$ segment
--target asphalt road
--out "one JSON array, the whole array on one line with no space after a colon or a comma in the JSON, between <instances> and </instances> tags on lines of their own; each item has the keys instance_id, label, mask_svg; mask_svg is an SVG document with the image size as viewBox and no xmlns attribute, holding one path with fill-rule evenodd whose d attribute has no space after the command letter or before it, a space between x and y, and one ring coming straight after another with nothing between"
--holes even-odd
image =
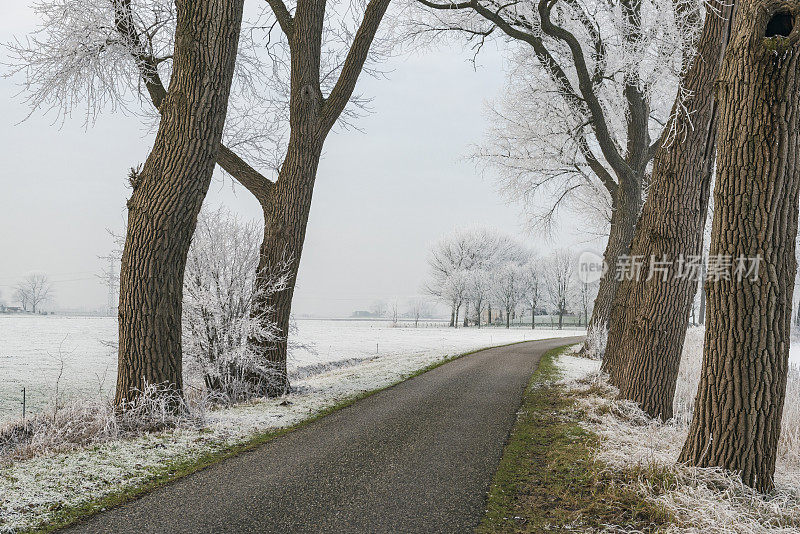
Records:
<instances>
[{"instance_id":1,"label":"asphalt road","mask_svg":"<svg viewBox=\"0 0 800 534\"><path fill-rule=\"evenodd\" d=\"M523 392L543 352L581 338L561 338L490 349L454 361L374 395L257 448L165 486L134 501L89 519L67 532L97 533L316 532L343 533L460 533L472 531L484 515L486 495L520 404Z\"/></svg>"}]
</instances>

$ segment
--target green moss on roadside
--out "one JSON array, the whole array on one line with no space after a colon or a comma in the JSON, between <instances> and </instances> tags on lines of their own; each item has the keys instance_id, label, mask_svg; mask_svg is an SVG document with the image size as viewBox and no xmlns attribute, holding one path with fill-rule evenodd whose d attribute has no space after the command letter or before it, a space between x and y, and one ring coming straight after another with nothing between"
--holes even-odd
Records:
<instances>
[{"instance_id":1,"label":"green moss on roadside","mask_svg":"<svg viewBox=\"0 0 800 534\"><path fill-rule=\"evenodd\" d=\"M584 532L603 529L610 524L622 530L628 529L649 532L658 531L673 520L668 511L644 499L627 484L642 477L656 487L666 488L675 484L669 473L654 469L613 470L595 460L591 450L597 446L599 438L580 426L581 415L574 397L555 381L560 377L555 359L566 347L546 353L527 390L514 428L507 444L498 470L488 496L487 513L477 531L482 534L504 532Z\"/></svg>"}]
</instances>

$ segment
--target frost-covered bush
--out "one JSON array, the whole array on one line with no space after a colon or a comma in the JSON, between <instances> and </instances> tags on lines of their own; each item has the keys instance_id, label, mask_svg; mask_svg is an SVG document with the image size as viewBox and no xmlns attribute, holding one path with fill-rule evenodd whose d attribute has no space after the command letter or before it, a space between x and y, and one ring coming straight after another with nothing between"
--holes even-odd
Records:
<instances>
[{"instance_id":1,"label":"frost-covered bush","mask_svg":"<svg viewBox=\"0 0 800 534\"><path fill-rule=\"evenodd\" d=\"M255 275L259 261L260 229L255 223L241 221L223 208L214 212L201 214L189 254L184 282L183 327L184 358L188 372L201 379L203 391L215 402L226 404L238 402L257 396L276 378L274 369L264 357L264 349L281 341L278 328L270 318L270 309L255 304L286 288L288 284L287 270L281 267L259 291L254 290Z\"/></svg>"},{"instance_id":2,"label":"frost-covered bush","mask_svg":"<svg viewBox=\"0 0 800 534\"><path fill-rule=\"evenodd\" d=\"M168 429L204 427L206 420L205 402L192 402L190 406L180 395L157 386L148 386L135 400L129 403L121 410L114 407L110 399L74 399L66 402L53 404L49 409L24 421L18 421L0 428L0 464L53 452L57 452Z\"/></svg>"}]
</instances>

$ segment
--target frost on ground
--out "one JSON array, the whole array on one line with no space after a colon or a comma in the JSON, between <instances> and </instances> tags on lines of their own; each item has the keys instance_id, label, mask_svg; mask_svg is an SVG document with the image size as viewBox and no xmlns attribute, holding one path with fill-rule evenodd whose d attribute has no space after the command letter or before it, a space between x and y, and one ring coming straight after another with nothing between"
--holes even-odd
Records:
<instances>
[{"instance_id":1,"label":"frost on ground","mask_svg":"<svg viewBox=\"0 0 800 534\"><path fill-rule=\"evenodd\" d=\"M61 510L93 502L117 492L138 487L160 475L168 474L178 464L191 461L247 442L256 435L291 426L343 401L396 382L418 370L453 355L488 346L525 340L574 335L570 332L492 329L394 328L384 326L373 329L363 324L349 328L345 325L339 329L338 336L328 334L328 356L296 367L293 384L299 391L286 399L264 400L204 413L200 419L188 421L175 430L152 432L141 436L96 443L0 466L0 532L12 532L46 524ZM329 325L319 325L322 330L330 331Z\"/></svg>"},{"instance_id":2,"label":"frost on ground","mask_svg":"<svg viewBox=\"0 0 800 534\"><path fill-rule=\"evenodd\" d=\"M645 472L652 468L667 470L676 482L666 487L653 487L644 476L632 484L642 497L664 507L678 522L668 528L666 532L705 533L800 533L800 369L794 366L790 369L776 471L776 491L770 496L760 495L744 485L737 476L717 469L700 469L675 464L688 433L700 374L704 331L700 328L691 328L687 334L680 370L674 406L675 418L665 423L652 420L632 402L615 400L615 392L599 373L598 362L569 355L561 356L559 363L565 382L571 391L583 394L578 396L586 413L585 427L602 438L596 458L612 468L643 467Z\"/></svg>"},{"instance_id":3,"label":"frost on ground","mask_svg":"<svg viewBox=\"0 0 800 534\"><path fill-rule=\"evenodd\" d=\"M57 383L60 397L107 398L115 386L117 359L114 349L108 342L117 339L117 320L109 317L72 317L62 316L0 315L0 425L21 417L22 388L26 387L28 413L35 413L52 404ZM297 320L297 332L292 334L292 341L302 346L292 352L288 363L290 374L301 377L347 360L435 351L458 353L479 347L561 335L581 335L577 330L569 331L491 328L447 329L440 325L414 328L401 321L395 328L390 321Z\"/></svg>"}]
</instances>

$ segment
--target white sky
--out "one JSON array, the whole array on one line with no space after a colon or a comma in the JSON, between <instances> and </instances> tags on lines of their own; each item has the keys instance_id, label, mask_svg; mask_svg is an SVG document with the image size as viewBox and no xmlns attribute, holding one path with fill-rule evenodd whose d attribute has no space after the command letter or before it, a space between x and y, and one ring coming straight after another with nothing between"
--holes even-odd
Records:
<instances>
[{"instance_id":1,"label":"white sky","mask_svg":"<svg viewBox=\"0 0 800 534\"><path fill-rule=\"evenodd\" d=\"M391 60L389 80L363 78L357 91L373 98L373 113L357 122L361 131L335 132L329 137L317 181L294 305L297 315L340 316L368 307L375 299L398 300L401 310L410 296L418 294L426 272L426 254L428 243L459 225L486 224L514 233L542 252L577 241L572 231L561 231L556 243L523 233L518 206L508 206L497 193L492 176L483 177L466 158L472 144L480 142L487 125L483 111L486 102L498 96L503 86L502 56L487 46L475 70L468 53L457 50L435 50ZM55 283L55 305L64 308L103 308L107 291L96 277L104 265L98 258L113 248L107 229L122 233L128 168L146 160L152 139L135 117L105 113L92 128L85 129L79 113L63 126L39 115L21 123L29 110L19 96L19 79L0 79L0 247L0 298L9 301L14 283L30 271L45 271ZM206 203L213 207L222 203L245 218L261 218L258 204L241 189L234 191L229 180L215 180ZM13 35L23 35L36 23L28 7L10 3L0 19L0 41L7 42Z\"/></svg>"}]
</instances>

